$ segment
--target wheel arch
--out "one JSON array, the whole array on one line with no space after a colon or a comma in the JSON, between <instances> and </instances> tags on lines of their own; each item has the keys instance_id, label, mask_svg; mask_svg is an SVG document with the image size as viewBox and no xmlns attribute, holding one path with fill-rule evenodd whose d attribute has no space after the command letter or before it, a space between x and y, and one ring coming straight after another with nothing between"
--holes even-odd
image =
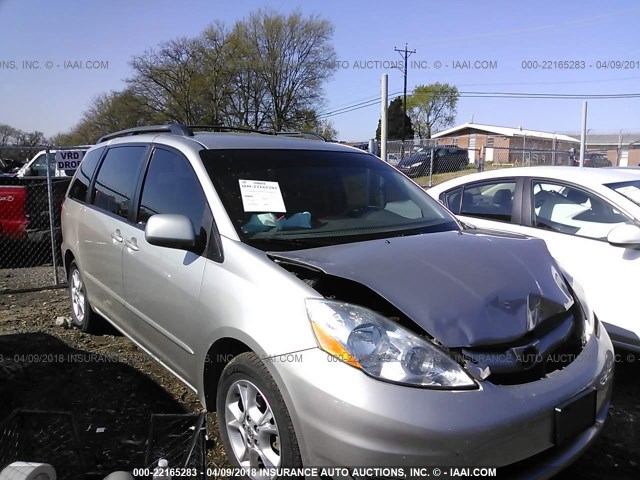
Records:
<instances>
[{"instance_id":1,"label":"wheel arch","mask_svg":"<svg viewBox=\"0 0 640 480\"><path fill-rule=\"evenodd\" d=\"M75 260L76 260L75 256L71 250L70 249L66 249L64 253L63 260L63 264L66 277L67 275L68 277L68 273L69 265Z\"/></svg>"},{"instance_id":2,"label":"wheel arch","mask_svg":"<svg viewBox=\"0 0 640 480\"><path fill-rule=\"evenodd\" d=\"M216 399L219 380L226 365L236 356L242 353L255 351L245 343L235 338L229 337L225 337L217 340L210 346L206 356L203 375L203 381L205 406L210 413L216 411Z\"/></svg>"}]
</instances>

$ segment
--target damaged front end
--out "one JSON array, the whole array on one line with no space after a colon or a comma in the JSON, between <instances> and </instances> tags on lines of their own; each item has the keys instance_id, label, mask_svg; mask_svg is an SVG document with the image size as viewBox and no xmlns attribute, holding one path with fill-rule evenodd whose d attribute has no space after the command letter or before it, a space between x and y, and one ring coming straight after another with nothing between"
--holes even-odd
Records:
<instances>
[{"instance_id":1,"label":"damaged front end","mask_svg":"<svg viewBox=\"0 0 640 480\"><path fill-rule=\"evenodd\" d=\"M520 335L514 335L513 328L505 328L509 336L503 342L495 331L489 334L477 333L489 322L479 325L470 317L464 321L452 314L448 319L427 317L442 311L425 309L421 317L407 314L401 301L389 291L378 291L353 278L338 275L339 269L279 253L272 253L271 259L316 290L324 299L307 300L307 309L314 332L321 348L340 360L380 380L412 386L447 389L462 389L477 388L477 380L503 385L522 384L538 380L571 364L581 352L596 326L593 313L588 310L580 292L569 286L561 273L552 266L552 277L556 287L552 300L538 291L516 299L505 300L497 295L485 301L483 314L492 321L499 317L496 312L509 312L515 323L517 316L524 326ZM452 302L450 311L456 311L458 305ZM450 322L458 322L453 329ZM462 343L464 338L473 340Z\"/></svg>"}]
</instances>

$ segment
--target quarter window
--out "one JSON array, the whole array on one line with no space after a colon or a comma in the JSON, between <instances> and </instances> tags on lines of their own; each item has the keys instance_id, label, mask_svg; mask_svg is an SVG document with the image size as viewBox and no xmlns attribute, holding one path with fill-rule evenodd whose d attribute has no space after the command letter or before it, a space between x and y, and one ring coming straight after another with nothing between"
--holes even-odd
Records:
<instances>
[{"instance_id":1,"label":"quarter window","mask_svg":"<svg viewBox=\"0 0 640 480\"><path fill-rule=\"evenodd\" d=\"M455 214L460 214L462 196L462 192L463 188L461 187L448 191L441 195L441 199L444 205Z\"/></svg>"},{"instance_id":2,"label":"quarter window","mask_svg":"<svg viewBox=\"0 0 640 480\"><path fill-rule=\"evenodd\" d=\"M124 146L110 148L99 170L92 193L92 204L100 208L126 219L129 213L131 200L134 194L139 170L143 161L143 156L146 146Z\"/></svg>"},{"instance_id":3,"label":"quarter window","mask_svg":"<svg viewBox=\"0 0 640 480\"><path fill-rule=\"evenodd\" d=\"M532 218L533 225L539 228L595 239L606 240L609 232L620 225L633 223L628 217L615 208L612 204L589 192L580 188L559 183L533 181L532 198L533 207Z\"/></svg>"}]
</instances>

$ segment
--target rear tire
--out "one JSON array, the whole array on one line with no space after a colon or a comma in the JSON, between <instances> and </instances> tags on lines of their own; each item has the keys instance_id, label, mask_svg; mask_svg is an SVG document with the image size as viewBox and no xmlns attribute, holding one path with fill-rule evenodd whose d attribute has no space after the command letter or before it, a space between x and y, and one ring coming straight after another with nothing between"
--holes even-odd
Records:
<instances>
[{"instance_id":1,"label":"rear tire","mask_svg":"<svg viewBox=\"0 0 640 480\"><path fill-rule=\"evenodd\" d=\"M291 419L282 396L273 378L264 364L254 352L245 352L235 357L225 368L219 381L216 401L219 432L230 464L240 467L301 467L302 463L299 447Z\"/></svg>"},{"instance_id":2,"label":"rear tire","mask_svg":"<svg viewBox=\"0 0 640 480\"><path fill-rule=\"evenodd\" d=\"M90 306L86 292L86 289L83 277L75 261L72 261L68 270L68 285L71 307L73 325L85 333L96 333L100 324L100 319Z\"/></svg>"}]
</instances>

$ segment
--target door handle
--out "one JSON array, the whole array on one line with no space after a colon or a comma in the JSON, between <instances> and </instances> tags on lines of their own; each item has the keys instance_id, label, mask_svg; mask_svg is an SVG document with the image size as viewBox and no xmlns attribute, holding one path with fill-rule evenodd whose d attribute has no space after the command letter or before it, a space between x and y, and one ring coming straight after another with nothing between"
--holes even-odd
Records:
<instances>
[{"instance_id":1,"label":"door handle","mask_svg":"<svg viewBox=\"0 0 640 480\"><path fill-rule=\"evenodd\" d=\"M133 251L137 251L140 249L138 248L136 239L132 237L130 241L124 241L125 246L131 250Z\"/></svg>"},{"instance_id":2,"label":"door handle","mask_svg":"<svg viewBox=\"0 0 640 480\"><path fill-rule=\"evenodd\" d=\"M116 229L111 235L112 239L113 239L118 242L122 243L123 242L123 238L119 229Z\"/></svg>"}]
</instances>

